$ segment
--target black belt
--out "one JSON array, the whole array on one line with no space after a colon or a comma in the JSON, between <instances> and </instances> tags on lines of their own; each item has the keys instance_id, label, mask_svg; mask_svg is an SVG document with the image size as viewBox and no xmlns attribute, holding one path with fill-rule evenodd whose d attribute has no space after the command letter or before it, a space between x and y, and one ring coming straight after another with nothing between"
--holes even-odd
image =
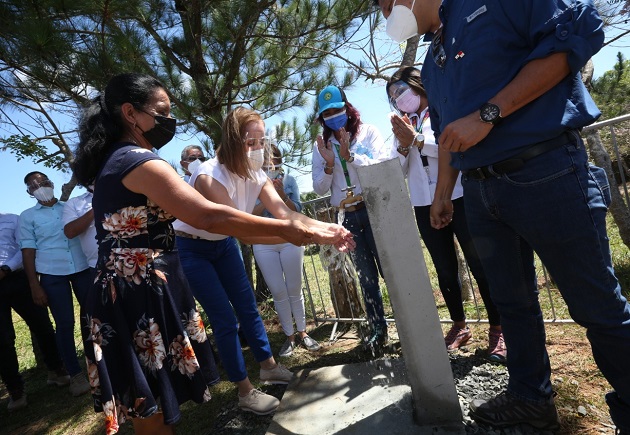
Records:
<instances>
[{"instance_id":1,"label":"black belt","mask_svg":"<svg viewBox=\"0 0 630 435\"><path fill-rule=\"evenodd\" d=\"M570 142L575 142L578 134L575 130L569 130L554 138L534 144L518 155L508 159L489 165L468 170L462 171L463 175L474 180L482 180L488 178L494 178L498 175L501 175L513 172L523 167L526 161L566 144Z\"/></svg>"}]
</instances>

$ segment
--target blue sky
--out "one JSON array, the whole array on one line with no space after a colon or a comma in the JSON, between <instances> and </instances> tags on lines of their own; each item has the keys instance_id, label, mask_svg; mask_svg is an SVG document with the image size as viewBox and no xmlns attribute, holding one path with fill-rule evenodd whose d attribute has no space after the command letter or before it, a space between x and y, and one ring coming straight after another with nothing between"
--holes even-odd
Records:
<instances>
[{"instance_id":1,"label":"blue sky","mask_svg":"<svg viewBox=\"0 0 630 435\"><path fill-rule=\"evenodd\" d=\"M23 182L24 175L31 171L38 170L47 174L55 184L55 192L58 197L61 193L61 186L70 179L70 174L61 173L45 167L41 164L36 164L27 159L18 162L13 154L5 151L0 151L0 176L5 179L2 204L0 206L0 212L20 214L24 210L34 205L36 201L27 194ZM391 136L391 128L387 114L391 111L384 89L384 81L372 83L360 80L351 89L346 91L348 100L359 110L363 121L375 125L386 139ZM628 59L627 48L630 43L630 35L617 41L614 45L605 47L593 59L595 67L595 78L612 68L616 61L616 56L619 51L623 51ZM200 142L193 136L178 135L175 139L160 150L160 156L171 163L179 162L181 149L186 145ZM307 175L297 177L301 192L307 192L312 190L311 176ZM296 109L294 113L287 113L287 118L300 115L300 109ZM73 191L72 196L81 195L85 190L78 188ZM273 117L267 124L267 128L273 128ZM0 134L7 134L2 130Z\"/></svg>"}]
</instances>

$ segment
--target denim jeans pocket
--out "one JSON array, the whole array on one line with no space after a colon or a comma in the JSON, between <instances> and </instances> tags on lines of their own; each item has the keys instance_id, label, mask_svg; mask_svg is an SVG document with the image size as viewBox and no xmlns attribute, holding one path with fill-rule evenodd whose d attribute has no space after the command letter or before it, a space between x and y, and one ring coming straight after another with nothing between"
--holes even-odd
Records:
<instances>
[{"instance_id":1,"label":"denim jeans pocket","mask_svg":"<svg viewBox=\"0 0 630 435\"><path fill-rule=\"evenodd\" d=\"M503 175L500 177L510 184L524 187L541 185L557 179L574 172L576 167L584 157L581 155L581 151L571 144L551 151L541 155L526 162L522 168L516 171Z\"/></svg>"},{"instance_id":2,"label":"denim jeans pocket","mask_svg":"<svg viewBox=\"0 0 630 435\"><path fill-rule=\"evenodd\" d=\"M599 167L592 164L593 163L588 163L587 169L590 175L604 198L604 202L607 208L611 205L611 193L609 181L605 170Z\"/></svg>"}]
</instances>

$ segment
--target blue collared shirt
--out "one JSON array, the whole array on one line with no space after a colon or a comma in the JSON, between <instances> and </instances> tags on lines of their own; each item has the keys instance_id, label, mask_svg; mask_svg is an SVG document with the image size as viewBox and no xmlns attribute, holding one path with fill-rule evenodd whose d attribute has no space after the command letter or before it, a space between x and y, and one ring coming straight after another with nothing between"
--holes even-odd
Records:
<instances>
[{"instance_id":1,"label":"blue collared shirt","mask_svg":"<svg viewBox=\"0 0 630 435\"><path fill-rule=\"evenodd\" d=\"M10 267L13 272L22 268L22 255L19 244L19 217L14 214L0 213L0 266L5 265Z\"/></svg>"},{"instance_id":2,"label":"blue collared shirt","mask_svg":"<svg viewBox=\"0 0 630 435\"><path fill-rule=\"evenodd\" d=\"M513 79L526 63L559 52L567 52L571 73L557 85L535 100L508 116L493 128L485 139L464 152L452 153L451 164L456 168L464 170L494 163L517 155L532 144L556 137L568 129L577 129L590 124L597 119L600 113L581 81L580 69L601 48L604 38L601 20L590 0L444 0L439 13L443 24L443 45L447 58L442 68L437 65L429 48L422 70L422 79L430 102L432 126L437 136L450 123L478 110L482 104L490 100Z\"/></svg>"},{"instance_id":3,"label":"blue collared shirt","mask_svg":"<svg viewBox=\"0 0 630 435\"><path fill-rule=\"evenodd\" d=\"M21 249L30 248L36 249L35 263L36 271L40 273L59 276L68 275L79 272L88 268L87 261L78 238L69 239L64 235L62 217L64 206L63 202L59 201L51 207L42 206L40 203L22 212L20 216L20 229L19 236Z\"/></svg>"}]
</instances>

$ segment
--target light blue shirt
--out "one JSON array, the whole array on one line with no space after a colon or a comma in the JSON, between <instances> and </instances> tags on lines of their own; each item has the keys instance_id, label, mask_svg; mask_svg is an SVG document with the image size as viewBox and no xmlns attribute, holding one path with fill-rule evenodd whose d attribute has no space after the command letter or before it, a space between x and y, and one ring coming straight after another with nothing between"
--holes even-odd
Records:
<instances>
[{"instance_id":1,"label":"light blue shirt","mask_svg":"<svg viewBox=\"0 0 630 435\"><path fill-rule=\"evenodd\" d=\"M289 198L294 204L297 212L301 212L303 206L300 200L299 188L295 178L287 174L288 175L284 175L283 180L284 191ZM272 218L274 217L266 208L263 212L264 217ZM261 201L256 201L258 205Z\"/></svg>"},{"instance_id":2,"label":"light blue shirt","mask_svg":"<svg viewBox=\"0 0 630 435\"><path fill-rule=\"evenodd\" d=\"M20 215L20 226L19 239L21 248L31 248L36 250L35 267L38 273L60 276L73 274L89 268L78 238L69 239L64 235L62 217L64 206L63 202L58 201L51 207L42 206L39 202L33 207L26 210Z\"/></svg>"},{"instance_id":3,"label":"light blue shirt","mask_svg":"<svg viewBox=\"0 0 630 435\"><path fill-rule=\"evenodd\" d=\"M89 191L79 196L71 198L65 203L62 218L62 225L64 226L80 218L92 209L92 202L93 194ZM77 236L81 244L82 250L86 257L89 266L95 269L98 258L98 244L96 238L96 231L93 219L90 226L82 233Z\"/></svg>"},{"instance_id":4,"label":"light blue shirt","mask_svg":"<svg viewBox=\"0 0 630 435\"><path fill-rule=\"evenodd\" d=\"M12 272L22 268L22 255L19 244L19 217L14 214L10 214L0 213L0 266L5 265L11 268Z\"/></svg>"}]
</instances>

